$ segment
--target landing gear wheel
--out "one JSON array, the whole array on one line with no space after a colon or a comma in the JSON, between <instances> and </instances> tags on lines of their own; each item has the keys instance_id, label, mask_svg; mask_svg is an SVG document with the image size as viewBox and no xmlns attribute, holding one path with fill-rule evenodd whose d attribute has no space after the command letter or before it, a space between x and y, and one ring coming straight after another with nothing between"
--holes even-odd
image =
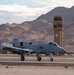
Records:
<instances>
[{"instance_id":1,"label":"landing gear wheel","mask_svg":"<svg viewBox=\"0 0 74 75\"><path fill-rule=\"evenodd\" d=\"M50 61L53 61L53 58L50 58Z\"/></svg>"},{"instance_id":2,"label":"landing gear wheel","mask_svg":"<svg viewBox=\"0 0 74 75\"><path fill-rule=\"evenodd\" d=\"M23 61L25 60L25 57L23 56L21 56L20 60Z\"/></svg>"},{"instance_id":3,"label":"landing gear wheel","mask_svg":"<svg viewBox=\"0 0 74 75\"><path fill-rule=\"evenodd\" d=\"M40 61L41 61L41 57L39 56L37 56L37 60Z\"/></svg>"}]
</instances>

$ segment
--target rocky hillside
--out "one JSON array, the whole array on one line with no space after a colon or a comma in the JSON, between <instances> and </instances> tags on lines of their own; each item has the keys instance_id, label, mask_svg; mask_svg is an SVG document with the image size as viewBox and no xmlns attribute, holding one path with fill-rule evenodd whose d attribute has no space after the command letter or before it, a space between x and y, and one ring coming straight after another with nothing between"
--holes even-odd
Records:
<instances>
[{"instance_id":1,"label":"rocky hillside","mask_svg":"<svg viewBox=\"0 0 74 75\"><path fill-rule=\"evenodd\" d=\"M14 24L16 23L10 24L9 23L0 25L0 42L8 42L12 40L14 38L18 38L23 41L28 40L32 41L33 42L44 42L51 41L55 40L53 38L53 33L54 35L53 30L53 19L55 15L60 15L62 16L64 21L64 26L63 24L64 28L64 35L63 39L64 43L63 41L64 44L62 45L67 46L69 45L74 46L74 6L70 8L60 7L58 7L45 14L43 14L36 19L37 20L31 21L27 21L20 24Z\"/></svg>"}]
</instances>

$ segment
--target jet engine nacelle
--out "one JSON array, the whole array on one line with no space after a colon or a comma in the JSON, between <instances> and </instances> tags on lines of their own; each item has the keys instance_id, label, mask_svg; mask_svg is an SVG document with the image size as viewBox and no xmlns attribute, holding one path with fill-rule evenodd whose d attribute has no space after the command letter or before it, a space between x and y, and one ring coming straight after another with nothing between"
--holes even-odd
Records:
<instances>
[{"instance_id":1,"label":"jet engine nacelle","mask_svg":"<svg viewBox=\"0 0 74 75\"><path fill-rule=\"evenodd\" d=\"M32 42L28 41L24 42L24 45L32 45Z\"/></svg>"},{"instance_id":2,"label":"jet engine nacelle","mask_svg":"<svg viewBox=\"0 0 74 75\"><path fill-rule=\"evenodd\" d=\"M13 39L13 41L9 43L11 44L15 47L23 47L27 45L31 45L33 43L30 41L21 42L23 41L20 42L19 39L15 39L17 38Z\"/></svg>"},{"instance_id":3,"label":"jet engine nacelle","mask_svg":"<svg viewBox=\"0 0 74 75\"><path fill-rule=\"evenodd\" d=\"M22 42L14 42L13 45L15 47L20 47L24 46L24 43Z\"/></svg>"},{"instance_id":4,"label":"jet engine nacelle","mask_svg":"<svg viewBox=\"0 0 74 75\"><path fill-rule=\"evenodd\" d=\"M21 47L25 45L24 44L23 42L20 42L20 45Z\"/></svg>"}]
</instances>

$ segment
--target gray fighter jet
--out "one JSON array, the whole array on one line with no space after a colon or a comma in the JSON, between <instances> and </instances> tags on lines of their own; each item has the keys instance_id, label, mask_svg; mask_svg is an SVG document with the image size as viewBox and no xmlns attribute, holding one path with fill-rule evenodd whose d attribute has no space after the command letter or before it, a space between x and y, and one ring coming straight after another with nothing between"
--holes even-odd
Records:
<instances>
[{"instance_id":1,"label":"gray fighter jet","mask_svg":"<svg viewBox=\"0 0 74 75\"><path fill-rule=\"evenodd\" d=\"M25 56L28 54L34 54L32 53L36 54L37 60L40 61L41 61L41 54L49 55L50 59L50 61L53 61L53 55L62 55L66 53L64 48L59 46L57 43L53 42L42 43L32 44L32 42L28 41L24 42L20 42L18 39L14 39L13 41L8 44L3 43L1 46L2 48L2 50L8 50L12 52L21 56L20 60L23 61L25 60Z\"/></svg>"}]
</instances>

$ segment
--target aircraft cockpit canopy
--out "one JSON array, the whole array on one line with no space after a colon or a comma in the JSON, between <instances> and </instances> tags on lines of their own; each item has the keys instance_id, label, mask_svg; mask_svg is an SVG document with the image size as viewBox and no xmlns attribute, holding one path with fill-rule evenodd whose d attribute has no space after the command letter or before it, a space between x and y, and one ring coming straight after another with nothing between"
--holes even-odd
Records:
<instances>
[{"instance_id":1,"label":"aircraft cockpit canopy","mask_svg":"<svg viewBox=\"0 0 74 75\"><path fill-rule=\"evenodd\" d=\"M54 42L50 42L48 43L49 45L58 46L58 44Z\"/></svg>"}]
</instances>

